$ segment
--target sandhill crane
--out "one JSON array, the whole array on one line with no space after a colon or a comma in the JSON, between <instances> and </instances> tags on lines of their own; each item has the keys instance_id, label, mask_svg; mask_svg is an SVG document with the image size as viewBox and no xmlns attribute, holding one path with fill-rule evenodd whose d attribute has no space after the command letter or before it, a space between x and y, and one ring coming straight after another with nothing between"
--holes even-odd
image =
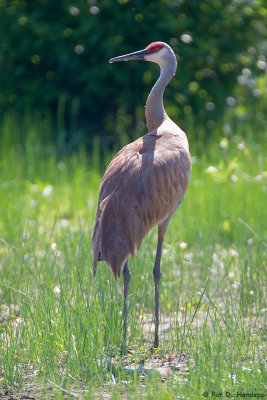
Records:
<instances>
[{"instance_id":1,"label":"sandhill crane","mask_svg":"<svg viewBox=\"0 0 267 400\"><path fill-rule=\"evenodd\" d=\"M159 282L161 277L160 266L163 239L172 216L182 202L189 183L191 164L188 141L186 135L168 116L163 105L163 94L166 86L176 72L177 64L175 55L170 46L163 42L153 42L143 50L113 58L108 62L113 62L133 60L143 60L157 63L160 67L160 76L151 91L146 102L145 114L149 133L122 148L112 160L105 173L101 183L92 242L94 259L93 272L95 276L98 261L105 260L117 280L123 268L124 288L124 308L123 315L124 323L123 327L124 331L123 342L126 348L127 314L127 295L131 276L128 266L128 260L129 254L133 257L136 250L138 250L144 237L154 226L158 225L158 244L153 272L155 288L155 333L154 346L158 348L159 340L158 335L159 313Z\"/></svg>"}]
</instances>

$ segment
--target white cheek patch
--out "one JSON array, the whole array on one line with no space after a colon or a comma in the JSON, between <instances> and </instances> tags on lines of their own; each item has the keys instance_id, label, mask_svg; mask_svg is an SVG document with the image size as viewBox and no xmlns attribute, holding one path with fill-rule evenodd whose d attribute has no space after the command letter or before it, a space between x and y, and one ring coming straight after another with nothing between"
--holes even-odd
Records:
<instances>
[{"instance_id":1,"label":"white cheek patch","mask_svg":"<svg viewBox=\"0 0 267 400\"><path fill-rule=\"evenodd\" d=\"M163 47L160 51L147 55L144 57L146 61L152 61L150 62L160 63L160 62L164 56L164 54L167 50L167 49Z\"/></svg>"}]
</instances>

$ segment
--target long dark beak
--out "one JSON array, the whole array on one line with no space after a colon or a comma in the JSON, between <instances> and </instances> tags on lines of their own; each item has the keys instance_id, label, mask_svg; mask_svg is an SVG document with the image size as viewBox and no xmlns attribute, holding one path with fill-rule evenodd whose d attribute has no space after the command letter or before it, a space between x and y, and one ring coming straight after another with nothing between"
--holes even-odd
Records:
<instances>
[{"instance_id":1,"label":"long dark beak","mask_svg":"<svg viewBox=\"0 0 267 400\"><path fill-rule=\"evenodd\" d=\"M139 51L116 57L109 60L109 63L117 62L121 61L138 60L144 60L144 57L149 54L148 53L146 49Z\"/></svg>"}]
</instances>

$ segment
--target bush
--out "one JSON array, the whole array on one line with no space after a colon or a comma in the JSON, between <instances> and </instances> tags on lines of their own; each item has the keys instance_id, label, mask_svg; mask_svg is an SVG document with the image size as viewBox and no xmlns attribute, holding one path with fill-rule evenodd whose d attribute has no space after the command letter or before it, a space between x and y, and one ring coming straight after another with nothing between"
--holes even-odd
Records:
<instances>
[{"instance_id":1,"label":"bush","mask_svg":"<svg viewBox=\"0 0 267 400\"><path fill-rule=\"evenodd\" d=\"M74 2L67 0L40 0L36 2L22 0L0 1L0 111L12 109L22 114L25 110L50 111L56 119L58 109L69 139L76 134L79 140L97 134L105 137L118 135L122 132L131 132L131 136L145 132L144 125L138 125L136 121L142 115L146 97L158 74L157 66L134 62L124 65L109 65L108 61L111 57L143 48L152 41L162 40L170 44L178 57L178 72L166 90L165 103L170 116L184 127L187 116L194 116L197 122L211 128L224 114L227 108L234 110L238 105L247 104L244 96L250 96L255 107L266 93L266 85L258 92L254 91L258 76L263 80L267 62L263 55L263 40L266 35L266 9L263 5L264 0L176 0L143 0L78 0ZM246 76L255 83L242 82L242 76ZM231 99L235 92L238 98Z\"/></svg>"}]
</instances>

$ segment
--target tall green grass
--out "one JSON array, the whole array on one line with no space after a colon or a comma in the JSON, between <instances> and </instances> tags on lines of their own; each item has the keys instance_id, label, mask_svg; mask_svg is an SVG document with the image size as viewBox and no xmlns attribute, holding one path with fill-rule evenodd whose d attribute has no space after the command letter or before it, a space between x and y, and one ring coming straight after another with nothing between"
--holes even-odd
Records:
<instances>
[{"instance_id":1,"label":"tall green grass","mask_svg":"<svg viewBox=\"0 0 267 400\"><path fill-rule=\"evenodd\" d=\"M0 360L0 398L31 396L37 399L89 398L201 399L206 391L209 399L222 392L221 398L239 398L238 393L264 394L266 387L264 327L266 323L266 174L264 170L264 139L253 139L253 127L240 128L240 132L229 132L227 137L219 128L205 148L192 141L191 150L193 160L192 177L184 203L173 218L165 238L162 261L162 277L160 285L160 350L155 354L150 353L153 336L154 285L152 272L157 238L157 229L152 230L145 239L140 250L130 264L132 275L129 294L129 318L128 345L133 354L126 357L121 357L123 293L121 279L116 282L105 264L100 262L95 281L92 277L91 238L101 176L98 168L106 166L112 155L105 149L100 151L106 158L99 159L101 142L94 140L94 153L89 156L83 148L74 154L64 155L51 141L52 130L48 122L27 118L20 126L13 117L7 116L0 127L0 328L1 339ZM138 373L139 364L143 361L145 370Z\"/></svg>"}]
</instances>

